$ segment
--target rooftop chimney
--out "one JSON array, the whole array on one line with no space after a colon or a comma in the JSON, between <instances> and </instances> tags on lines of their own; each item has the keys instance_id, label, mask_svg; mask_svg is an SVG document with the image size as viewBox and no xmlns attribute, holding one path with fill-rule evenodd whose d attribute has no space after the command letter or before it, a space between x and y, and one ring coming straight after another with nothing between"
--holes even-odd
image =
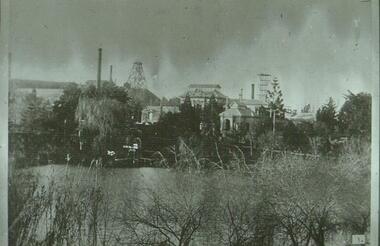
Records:
<instances>
[{"instance_id":1,"label":"rooftop chimney","mask_svg":"<svg viewBox=\"0 0 380 246\"><path fill-rule=\"evenodd\" d=\"M97 79L97 88L100 89L101 85L101 71L102 55L102 48L99 48L98 51L98 64Z\"/></svg>"},{"instance_id":2,"label":"rooftop chimney","mask_svg":"<svg viewBox=\"0 0 380 246\"><path fill-rule=\"evenodd\" d=\"M251 99L255 99L255 84L251 84Z\"/></svg>"},{"instance_id":3,"label":"rooftop chimney","mask_svg":"<svg viewBox=\"0 0 380 246\"><path fill-rule=\"evenodd\" d=\"M241 88L241 94L240 92L239 96L240 102L243 98L243 88Z\"/></svg>"}]
</instances>

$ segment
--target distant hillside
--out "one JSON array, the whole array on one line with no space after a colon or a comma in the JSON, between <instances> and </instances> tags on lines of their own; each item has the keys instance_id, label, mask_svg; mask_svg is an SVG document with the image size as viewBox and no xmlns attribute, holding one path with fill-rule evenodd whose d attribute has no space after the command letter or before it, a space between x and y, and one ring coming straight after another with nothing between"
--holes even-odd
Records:
<instances>
[{"instance_id":1,"label":"distant hillside","mask_svg":"<svg viewBox=\"0 0 380 246\"><path fill-rule=\"evenodd\" d=\"M86 86L93 86L97 87L97 80L88 80L83 84ZM101 80L100 83L102 87L104 85L102 84L109 83L114 83L107 80Z\"/></svg>"},{"instance_id":2,"label":"distant hillside","mask_svg":"<svg viewBox=\"0 0 380 246\"><path fill-rule=\"evenodd\" d=\"M10 82L10 88L27 88L46 89L63 89L67 86L71 84L74 84L74 82L66 82L48 81L36 80L16 79L12 79Z\"/></svg>"},{"instance_id":3,"label":"distant hillside","mask_svg":"<svg viewBox=\"0 0 380 246\"><path fill-rule=\"evenodd\" d=\"M47 81L35 80L11 79L9 87L9 121L16 125L21 122L21 115L23 111L27 106L24 100L27 95L32 93L36 93L36 96L43 99L51 106L63 93L64 88L75 83L71 82L65 82Z\"/></svg>"}]
</instances>

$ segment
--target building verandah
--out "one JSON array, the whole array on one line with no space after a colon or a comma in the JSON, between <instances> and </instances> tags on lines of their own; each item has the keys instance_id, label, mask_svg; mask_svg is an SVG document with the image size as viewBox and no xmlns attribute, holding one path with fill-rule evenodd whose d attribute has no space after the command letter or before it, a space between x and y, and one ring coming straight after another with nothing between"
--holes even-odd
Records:
<instances>
[{"instance_id":1,"label":"building verandah","mask_svg":"<svg viewBox=\"0 0 380 246\"><path fill-rule=\"evenodd\" d=\"M252 131L254 127L254 124L257 118L254 112L249 108L242 104L234 102L231 106L221 113L219 114L220 118L220 129L223 135L234 132L242 130Z\"/></svg>"}]
</instances>

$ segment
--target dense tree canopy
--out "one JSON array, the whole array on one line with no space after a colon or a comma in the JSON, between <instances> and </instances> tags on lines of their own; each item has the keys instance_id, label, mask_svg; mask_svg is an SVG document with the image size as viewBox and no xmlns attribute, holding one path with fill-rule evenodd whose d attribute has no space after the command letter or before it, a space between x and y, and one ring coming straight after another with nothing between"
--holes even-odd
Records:
<instances>
[{"instance_id":1,"label":"dense tree canopy","mask_svg":"<svg viewBox=\"0 0 380 246\"><path fill-rule=\"evenodd\" d=\"M77 84L73 84L68 86L64 89L63 93L58 100L54 102L53 109L53 116L50 121L51 128L54 129L55 135L53 140L58 148L63 146L67 147L69 146L74 135L77 135L78 122L75 119L75 114L78 104L79 99L81 92L80 88Z\"/></svg>"},{"instance_id":2,"label":"dense tree canopy","mask_svg":"<svg viewBox=\"0 0 380 246\"><path fill-rule=\"evenodd\" d=\"M371 130L371 95L367 93L361 93L355 94L349 91L347 95L345 96L346 100L341 109L338 116L339 121L339 125L342 133L346 135L353 135L357 136L359 135L366 136L370 136Z\"/></svg>"},{"instance_id":3,"label":"dense tree canopy","mask_svg":"<svg viewBox=\"0 0 380 246\"><path fill-rule=\"evenodd\" d=\"M301 127L297 127L293 122L289 121L287 121L285 126L283 130L283 140L284 144L288 150L297 151L307 152L310 148L309 143L309 139L306 133Z\"/></svg>"},{"instance_id":4,"label":"dense tree canopy","mask_svg":"<svg viewBox=\"0 0 380 246\"><path fill-rule=\"evenodd\" d=\"M86 87L81 94L76 111L76 119L79 123L79 128L83 133L87 147L91 149L93 155L98 156L103 156L108 148L121 148L122 144L126 137L126 133L128 124L134 121L133 112L135 112L134 105L130 101L125 88L117 86L111 82L106 82L102 84L102 88L98 89L93 86Z\"/></svg>"}]
</instances>

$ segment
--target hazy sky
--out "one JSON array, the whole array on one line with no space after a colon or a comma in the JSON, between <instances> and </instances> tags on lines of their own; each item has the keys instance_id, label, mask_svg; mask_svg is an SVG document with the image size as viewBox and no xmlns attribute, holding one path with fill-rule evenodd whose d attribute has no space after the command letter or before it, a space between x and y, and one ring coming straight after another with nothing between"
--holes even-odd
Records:
<instances>
[{"instance_id":1,"label":"hazy sky","mask_svg":"<svg viewBox=\"0 0 380 246\"><path fill-rule=\"evenodd\" d=\"M181 94L189 83L219 83L227 96L237 97L240 88L244 88L244 97L249 98L250 83L258 81L258 73L269 73L278 77L287 105L296 107L308 103L319 105L332 96L342 105L344 99L342 95L349 89L355 92L371 91L371 3L361 0L175 0L11 0L11 32L12 78L83 82L90 79L96 79L97 53L98 46L103 48L103 79L109 78L109 64L114 66L114 77L120 85L127 80L133 62L138 60L143 62L149 88L160 96L172 97Z\"/></svg>"}]
</instances>

